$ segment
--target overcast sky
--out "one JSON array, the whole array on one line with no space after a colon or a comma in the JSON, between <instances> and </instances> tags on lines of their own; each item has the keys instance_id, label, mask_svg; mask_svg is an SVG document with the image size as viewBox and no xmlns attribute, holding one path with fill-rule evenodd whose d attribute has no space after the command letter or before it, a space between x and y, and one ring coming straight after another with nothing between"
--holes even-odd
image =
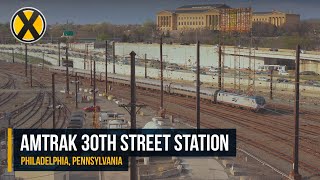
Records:
<instances>
[{"instance_id":1,"label":"overcast sky","mask_svg":"<svg viewBox=\"0 0 320 180\"><path fill-rule=\"evenodd\" d=\"M132 24L141 23L148 19L155 20L155 12L165 9L174 9L182 5L195 4L224 3L233 7L249 7L251 3L255 11L267 11L276 10L301 14L301 19L320 18L320 13L319 9L320 5L320 0L250 0L237 0L0 0L0 22L2 23L10 21L11 17L15 11L22 7L29 6L37 8L43 13L47 20L47 24L62 23L66 23L67 20L79 24L93 23L108 22L116 24Z\"/></svg>"}]
</instances>

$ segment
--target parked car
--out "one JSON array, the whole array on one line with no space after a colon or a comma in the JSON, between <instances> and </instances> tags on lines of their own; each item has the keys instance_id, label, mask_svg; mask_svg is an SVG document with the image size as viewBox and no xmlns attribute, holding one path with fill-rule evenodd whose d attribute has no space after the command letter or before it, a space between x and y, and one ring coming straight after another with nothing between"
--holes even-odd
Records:
<instances>
[{"instance_id":1,"label":"parked car","mask_svg":"<svg viewBox=\"0 0 320 180\"><path fill-rule=\"evenodd\" d=\"M190 70L194 72L198 71L197 70L197 67L192 67Z\"/></svg>"},{"instance_id":2,"label":"parked car","mask_svg":"<svg viewBox=\"0 0 320 180\"><path fill-rule=\"evenodd\" d=\"M277 81L279 83L286 83L290 82L290 80L283 78L278 78Z\"/></svg>"},{"instance_id":3,"label":"parked car","mask_svg":"<svg viewBox=\"0 0 320 180\"><path fill-rule=\"evenodd\" d=\"M279 74L280 75L288 76L289 74L289 73L285 71L281 71L280 69Z\"/></svg>"},{"instance_id":4,"label":"parked car","mask_svg":"<svg viewBox=\"0 0 320 180\"><path fill-rule=\"evenodd\" d=\"M269 78L263 77L259 77L258 80L260 81L264 81L269 82L271 80Z\"/></svg>"},{"instance_id":5,"label":"parked car","mask_svg":"<svg viewBox=\"0 0 320 180\"><path fill-rule=\"evenodd\" d=\"M304 82L306 83L304 84L309 85L314 85L315 82L316 84L316 81L312 80L308 80Z\"/></svg>"},{"instance_id":6,"label":"parked car","mask_svg":"<svg viewBox=\"0 0 320 180\"><path fill-rule=\"evenodd\" d=\"M319 74L313 71L303 71L305 72L300 72L300 75L319 75Z\"/></svg>"},{"instance_id":7,"label":"parked car","mask_svg":"<svg viewBox=\"0 0 320 180\"><path fill-rule=\"evenodd\" d=\"M86 107L82 109L86 112L92 112L97 111L95 112L100 112L100 106L95 106L97 107L92 106L88 106L90 107Z\"/></svg>"},{"instance_id":8,"label":"parked car","mask_svg":"<svg viewBox=\"0 0 320 180\"><path fill-rule=\"evenodd\" d=\"M270 48L269 51L278 51L278 49L276 48Z\"/></svg>"},{"instance_id":9,"label":"parked car","mask_svg":"<svg viewBox=\"0 0 320 180\"><path fill-rule=\"evenodd\" d=\"M312 84L314 85L312 86L320 87L320 82L316 82Z\"/></svg>"},{"instance_id":10,"label":"parked car","mask_svg":"<svg viewBox=\"0 0 320 180\"><path fill-rule=\"evenodd\" d=\"M173 66L168 66L164 69L171 71L175 71L173 70L177 69Z\"/></svg>"},{"instance_id":11,"label":"parked car","mask_svg":"<svg viewBox=\"0 0 320 180\"><path fill-rule=\"evenodd\" d=\"M219 72L219 68L214 67L210 67L208 71L212 73L218 73Z\"/></svg>"}]
</instances>

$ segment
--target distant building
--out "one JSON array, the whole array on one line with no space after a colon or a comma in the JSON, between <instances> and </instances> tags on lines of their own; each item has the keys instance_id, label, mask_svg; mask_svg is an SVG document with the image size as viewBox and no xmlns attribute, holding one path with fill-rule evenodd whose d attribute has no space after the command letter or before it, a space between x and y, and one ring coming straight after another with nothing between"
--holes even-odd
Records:
<instances>
[{"instance_id":1,"label":"distant building","mask_svg":"<svg viewBox=\"0 0 320 180\"><path fill-rule=\"evenodd\" d=\"M190 5L182 6L174 10L164 10L157 13L157 26L160 30L164 31L181 30L189 30L203 28L208 28L216 30L219 30L219 19L220 21L219 9L225 9L230 7L224 4L208 4L206 5Z\"/></svg>"},{"instance_id":2,"label":"distant building","mask_svg":"<svg viewBox=\"0 0 320 180\"><path fill-rule=\"evenodd\" d=\"M225 4L207 4L203 5L190 5L182 6L174 10L163 10L157 13L156 18L157 26L159 30L164 31L180 31L200 29L220 30L225 31L248 31L252 26L252 22L265 22L270 23L278 27L285 24L290 25L298 24L300 21L300 15L294 14L285 13L277 11L267 12L261 12L252 13L251 8L232 8Z\"/></svg>"},{"instance_id":3,"label":"distant building","mask_svg":"<svg viewBox=\"0 0 320 180\"><path fill-rule=\"evenodd\" d=\"M262 22L269 23L278 27L285 25L291 26L292 25L296 25L300 23L300 15L296 14L288 13L277 11L274 11L270 12L254 12L252 18L253 22Z\"/></svg>"}]
</instances>

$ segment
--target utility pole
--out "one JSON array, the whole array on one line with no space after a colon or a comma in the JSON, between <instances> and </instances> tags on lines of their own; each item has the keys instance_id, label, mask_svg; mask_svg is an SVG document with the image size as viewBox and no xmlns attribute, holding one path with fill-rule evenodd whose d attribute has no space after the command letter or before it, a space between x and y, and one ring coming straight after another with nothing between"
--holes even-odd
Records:
<instances>
[{"instance_id":1,"label":"utility pole","mask_svg":"<svg viewBox=\"0 0 320 180\"><path fill-rule=\"evenodd\" d=\"M60 55L61 57L60 46L60 40L58 40L58 65L61 66L61 58Z\"/></svg>"},{"instance_id":2,"label":"utility pole","mask_svg":"<svg viewBox=\"0 0 320 180\"><path fill-rule=\"evenodd\" d=\"M131 114L130 112L131 118L131 129L136 129L136 91L135 72L135 56L136 54L133 50L130 54L131 58L131 85L130 83L131 91L131 104L130 102L131 108ZM130 164L131 162L130 169L130 180L137 180L137 169L136 158L133 156L131 156L130 159Z\"/></svg>"},{"instance_id":3,"label":"utility pole","mask_svg":"<svg viewBox=\"0 0 320 180\"><path fill-rule=\"evenodd\" d=\"M160 110L163 110L164 106L163 103L164 105L163 100L163 50L162 48L163 44L162 40L163 42L163 38L161 35L160 42L160 76L161 86L161 90L160 94L161 92L160 105Z\"/></svg>"},{"instance_id":4,"label":"utility pole","mask_svg":"<svg viewBox=\"0 0 320 180\"><path fill-rule=\"evenodd\" d=\"M219 71L218 84L219 90L223 89L222 88L222 51L220 43L219 45L219 55L218 70Z\"/></svg>"},{"instance_id":5,"label":"utility pole","mask_svg":"<svg viewBox=\"0 0 320 180\"><path fill-rule=\"evenodd\" d=\"M273 71L275 70L271 69L270 74L270 98L272 101L273 97Z\"/></svg>"},{"instance_id":6,"label":"utility pole","mask_svg":"<svg viewBox=\"0 0 320 180\"><path fill-rule=\"evenodd\" d=\"M90 55L90 85L93 86L93 79L92 81L93 77L93 73L92 70L93 72L92 67L92 55Z\"/></svg>"},{"instance_id":7,"label":"utility pole","mask_svg":"<svg viewBox=\"0 0 320 180\"><path fill-rule=\"evenodd\" d=\"M294 110L295 130L294 142L293 159L293 169L290 174L291 178L292 178L295 180L301 180L301 176L299 173L299 101L300 97L299 96L299 92L300 70L300 45L297 45L296 52L296 58L295 77L295 103Z\"/></svg>"},{"instance_id":8,"label":"utility pole","mask_svg":"<svg viewBox=\"0 0 320 180\"><path fill-rule=\"evenodd\" d=\"M200 43L198 40L197 45L197 71L196 88L196 112L197 126L198 131L200 128Z\"/></svg>"},{"instance_id":9,"label":"utility pole","mask_svg":"<svg viewBox=\"0 0 320 180\"><path fill-rule=\"evenodd\" d=\"M32 80L32 64L30 64L30 86L33 87Z\"/></svg>"},{"instance_id":10,"label":"utility pole","mask_svg":"<svg viewBox=\"0 0 320 180\"><path fill-rule=\"evenodd\" d=\"M107 60L108 56L108 41L106 41L106 45L105 49L106 53L105 54L105 90L106 98L107 98L108 91L108 87L107 76L108 78L107 72L108 64Z\"/></svg>"},{"instance_id":11,"label":"utility pole","mask_svg":"<svg viewBox=\"0 0 320 180\"><path fill-rule=\"evenodd\" d=\"M145 54L145 78L147 78L147 54Z\"/></svg>"},{"instance_id":12,"label":"utility pole","mask_svg":"<svg viewBox=\"0 0 320 180\"><path fill-rule=\"evenodd\" d=\"M70 91L69 86L69 68L68 53L68 44L66 47L66 64L65 62L66 66L66 87L67 95L69 95L69 89Z\"/></svg>"},{"instance_id":13,"label":"utility pole","mask_svg":"<svg viewBox=\"0 0 320 180\"><path fill-rule=\"evenodd\" d=\"M12 48L12 59L13 57L12 61L14 64L15 60L15 55L14 48Z\"/></svg>"},{"instance_id":14,"label":"utility pole","mask_svg":"<svg viewBox=\"0 0 320 180\"><path fill-rule=\"evenodd\" d=\"M29 76L28 75L27 70L28 67L27 66L28 62L27 57L27 44L25 44L25 77Z\"/></svg>"},{"instance_id":15,"label":"utility pole","mask_svg":"<svg viewBox=\"0 0 320 180\"><path fill-rule=\"evenodd\" d=\"M115 41L112 42L112 46L113 50L112 48L113 56L112 55L113 58L113 74L115 74L116 73L115 68Z\"/></svg>"},{"instance_id":16,"label":"utility pole","mask_svg":"<svg viewBox=\"0 0 320 180\"><path fill-rule=\"evenodd\" d=\"M55 129L55 75L56 74L52 73L52 102L53 114L52 118L53 116L53 129Z\"/></svg>"}]
</instances>

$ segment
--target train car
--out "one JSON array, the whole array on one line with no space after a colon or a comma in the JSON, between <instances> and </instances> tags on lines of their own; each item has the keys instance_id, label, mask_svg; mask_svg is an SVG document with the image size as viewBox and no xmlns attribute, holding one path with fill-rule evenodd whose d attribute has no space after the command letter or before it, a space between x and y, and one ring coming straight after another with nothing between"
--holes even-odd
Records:
<instances>
[{"instance_id":1,"label":"train car","mask_svg":"<svg viewBox=\"0 0 320 180\"><path fill-rule=\"evenodd\" d=\"M243 108L252 110L256 112L264 108L266 102L263 96L253 96L241 95L233 93L223 91L219 91L216 93L215 102L215 103L219 103L229 105L233 107Z\"/></svg>"},{"instance_id":2,"label":"train car","mask_svg":"<svg viewBox=\"0 0 320 180\"><path fill-rule=\"evenodd\" d=\"M214 103L218 103L232 106L233 107L248 109L258 112L259 110L263 109L266 103L264 97L260 96L250 96L242 94L242 95L224 91L222 91L212 88L201 88L200 95L201 99L209 100ZM177 83L173 83L169 81L164 81L163 84L165 92L169 94L176 94L185 96L190 97L196 97L196 87L192 85L189 85ZM152 79L136 78L136 85L137 87L145 89L160 90L160 80ZM112 78L114 82L122 84L130 85L130 77L117 75L117 76L112 75L108 78ZM77 72L79 76L90 77L90 71L86 70L70 68L68 69L73 73ZM65 71L65 67L55 67L50 70L57 71Z\"/></svg>"}]
</instances>

